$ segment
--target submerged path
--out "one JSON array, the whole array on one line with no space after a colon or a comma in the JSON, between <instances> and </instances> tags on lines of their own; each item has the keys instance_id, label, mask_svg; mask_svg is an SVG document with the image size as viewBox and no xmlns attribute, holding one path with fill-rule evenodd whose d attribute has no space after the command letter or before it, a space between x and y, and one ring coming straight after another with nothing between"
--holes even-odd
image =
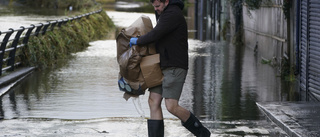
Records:
<instances>
[{"instance_id":1,"label":"submerged path","mask_svg":"<svg viewBox=\"0 0 320 137\"><path fill-rule=\"evenodd\" d=\"M0 112L4 119L0 121L0 136L76 136L147 137L147 119L149 115L147 100L148 92L137 101L135 106L133 100L125 101L122 97L123 93L117 88L118 68L116 57L116 43L114 39L91 42L87 50L74 54L74 58L58 69L47 72L37 72L28 77L2 98ZM235 49L228 44L205 42L189 39L190 67L180 104L188 109L193 111L210 130L213 136L287 136L280 128L263 118L255 104L255 100L265 101L277 99L278 94L264 96L265 91L256 90L256 79L254 66L250 51L243 64L237 65L240 61L234 59L239 57L234 54ZM163 105L165 124L165 137L193 137L182 125L179 120L167 112ZM129 25L142 15L141 13L115 12L109 10L107 13L119 28ZM136 106L141 107L144 117L136 111ZM270 86L264 86L262 81L258 87L263 87L267 91ZM154 14L143 14L149 16L155 24ZM247 68L242 70L243 65Z\"/></svg>"}]
</instances>

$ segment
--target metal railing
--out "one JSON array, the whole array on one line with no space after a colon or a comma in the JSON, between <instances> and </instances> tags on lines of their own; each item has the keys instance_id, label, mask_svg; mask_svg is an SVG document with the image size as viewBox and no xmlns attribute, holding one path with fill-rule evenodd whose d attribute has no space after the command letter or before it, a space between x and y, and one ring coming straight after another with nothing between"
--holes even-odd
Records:
<instances>
[{"instance_id":1,"label":"metal railing","mask_svg":"<svg viewBox=\"0 0 320 137\"><path fill-rule=\"evenodd\" d=\"M17 56L21 56L21 54L17 54L17 50L21 50L23 46L24 47L28 45L29 38L32 36L39 36L39 34L44 35L47 31L51 31L55 29L55 27L60 27L70 21L77 20L81 19L83 17L87 17L93 14L99 13L103 10L101 8L100 10L88 13L73 17L53 21L49 21L45 23L40 23L35 25L33 24L27 27L22 26L18 29L14 29L10 28L9 30L5 31L0 31L0 36L4 35L3 39L0 42L1 46L0 47L0 77L4 71L14 71L15 68L21 64L21 61L16 60Z\"/></svg>"}]
</instances>

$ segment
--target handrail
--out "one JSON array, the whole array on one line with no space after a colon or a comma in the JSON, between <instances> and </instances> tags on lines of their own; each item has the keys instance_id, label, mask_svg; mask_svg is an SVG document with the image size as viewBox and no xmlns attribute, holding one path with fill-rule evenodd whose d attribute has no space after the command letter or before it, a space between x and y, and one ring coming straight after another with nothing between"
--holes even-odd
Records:
<instances>
[{"instance_id":1,"label":"handrail","mask_svg":"<svg viewBox=\"0 0 320 137\"><path fill-rule=\"evenodd\" d=\"M79 20L83 17L87 17L93 14L99 13L102 12L102 9L96 11L87 13L73 17L62 19L52 21L48 21L44 23L32 24L29 26L22 26L19 28L15 29L11 28L6 31L0 31L0 36L5 35L1 41L0 39L0 76L1 76L3 72L8 70L10 71L14 71L15 67L19 66L22 62L17 61L16 57L20 55L16 55L17 51L23 49L21 48L28 45L29 37L34 36L44 35L49 31L53 31L55 27L59 27L59 28L63 25L74 20ZM26 33L22 33L26 30L27 30ZM10 38L13 36L14 34L14 38Z\"/></svg>"}]
</instances>

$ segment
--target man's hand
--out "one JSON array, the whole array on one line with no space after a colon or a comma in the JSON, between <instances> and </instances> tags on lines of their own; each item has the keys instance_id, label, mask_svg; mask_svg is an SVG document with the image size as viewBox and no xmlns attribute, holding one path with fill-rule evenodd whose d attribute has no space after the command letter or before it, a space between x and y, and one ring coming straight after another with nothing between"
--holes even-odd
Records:
<instances>
[{"instance_id":1,"label":"man's hand","mask_svg":"<svg viewBox=\"0 0 320 137\"><path fill-rule=\"evenodd\" d=\"M130 47L131 49L132 45L137 45L137 42L138 38L136 37L132 37L130 40Z\"/></svg>"}]
</instances>

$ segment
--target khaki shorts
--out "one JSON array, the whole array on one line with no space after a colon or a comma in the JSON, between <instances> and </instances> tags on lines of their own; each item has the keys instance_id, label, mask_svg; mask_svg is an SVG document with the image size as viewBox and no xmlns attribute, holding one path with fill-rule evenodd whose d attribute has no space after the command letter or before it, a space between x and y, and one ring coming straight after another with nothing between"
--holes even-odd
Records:
<instances>
[{"instance_id":1,"label":"khaki shorts","mask_svg":"<svg viewBox=\"0 0 320 137\"><path fill-rule=\"evenodd\" d=\"M162 85L151 88L149 88L149 91L152 92L156 93L161 94L163 98L167 98L179 100L180 97L182 92L183 86L184 85L187 73L187 70L180 68L174 67L170 67L162 70L163 76L163 78Z\"/></svg>"}]
</instances>

